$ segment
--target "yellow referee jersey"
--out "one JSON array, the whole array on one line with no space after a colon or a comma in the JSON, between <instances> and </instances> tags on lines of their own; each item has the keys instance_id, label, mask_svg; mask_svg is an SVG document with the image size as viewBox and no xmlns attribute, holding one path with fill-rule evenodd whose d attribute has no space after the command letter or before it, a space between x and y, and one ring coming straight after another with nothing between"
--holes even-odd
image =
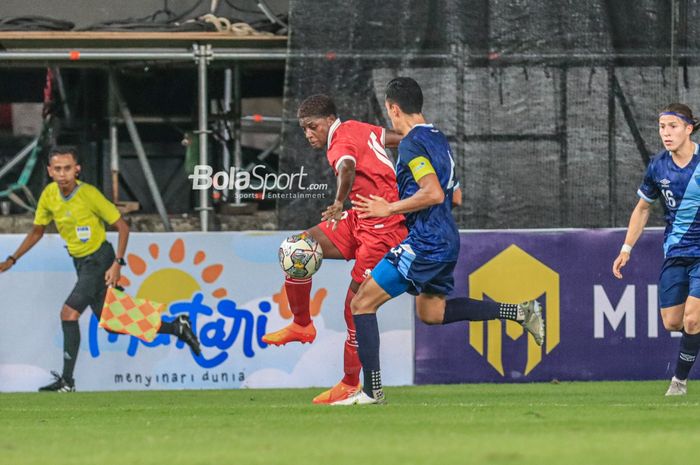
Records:
<instances>
[{"instance_id":1,"label":"yellow referee jersey","mask_svg":"<svg viewBox=\"0 0 700 465\"><path fill-rule=\"evenodd\" d=\"M35 215L34 224L46 226L53 220L60 235L65 241L70 255L74 257L83 257L94 253L106 239L105 227L104 223L113 224L122 216L115 205L108 201L100 191L92 185L78 181L76 188L67 198L63 196L56 182L52 182L45 188L40 197Z\"/></svg>"}]
</instances>

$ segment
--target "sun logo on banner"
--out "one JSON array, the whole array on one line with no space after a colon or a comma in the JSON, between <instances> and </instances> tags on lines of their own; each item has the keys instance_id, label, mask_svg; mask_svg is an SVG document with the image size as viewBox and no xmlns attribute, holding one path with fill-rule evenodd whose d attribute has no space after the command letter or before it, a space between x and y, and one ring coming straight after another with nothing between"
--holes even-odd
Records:
<instances>
[{"instance_id":1,"label":"sun logo on banner","mask_svg":"<svg viewBox=\"0 0 700 465\"><path fill-rule=\"evenodd\" d=\"M129 253L126 258L129 266L128 275L122 276L119 282L123 287L134 286L135 294L128 293L135 298L165 304L163 312L169 318L184 315L188 316L192 329L199 338L202 354L192 358L200 367L209 369L225 363L233 353L232 349L236 343L241 355L248 358L254 357L257 350L268 347L260 338L267 332L266 327L272 305L266 298L256 299L250 303L252 309L238 303L220 281L224 270L224 265L212 261L200 247L178 237L168 248L163 241L150 243L147 248L148 252L140 254ZM140 346L153 347L170 344L172 339L169 334L160 334L152 341L145 341L132 336L126 349L126 355L134 358ZM97 318L92 318L89 336L90 352L94 359L100 356ZM117 342L117 334L109 333L106 343ZM180 349L187 348L179 339L174 345Z\"/></svg>"},{"instance_id":2,"label":"sun logo on banner","mask_svg":"<svg viewBox=\"0 0 700 465\"><path fill-rule=\"evenodd\" d=\"M135 254L127 254L128 267L134 277L143 278L135 297L166 304L166 307L173 302L190 300L194 294L201 291L201 281L214 286L224 269L222 264L208 264L206 253L200 249L192 256L192 264L199 269L199 280L180 268L186 263L187 253L184 241L177 238L170 248L166 257L162 257L159 245L155 243L151 243L148 248L149 254L154 263L149 264L147 259ZM227 290L221 286L210 293L215 298L220 299L227 296ZM126 287L132 283L128 277L122 276L119 284ZM150 269L159 265L162 266L149 274ZM167 260L165 264L161 264L163 260Z\"/></svg>"},{"instance_id":3,"label":"sun logo on banner","mask_svg":"<svg viewBox=\"0 0 700 465\"><path fill-rule=\"evenodd\" d=\"M511 245L471 274L469 278L470 298L482 300L487 297L495 301L510 303L518 303L539 298L545 294L544 315L546 326L544 347L537 346L532 336L528 335L527 348L527 363L523 373L527 375L542 361L543 351L548 354L560 343L560 311L559 274L515 245ZM469 322L469 343L480 355L485 356L489 364L504 377L504 372L502 359L503 345L503 323L499 319L486 322ZM513 321L505 321L505 334L513 340L519 339L524 333L523 326ZM486 345L484 338L486 332Z\"/></svg>"}]
</instances>

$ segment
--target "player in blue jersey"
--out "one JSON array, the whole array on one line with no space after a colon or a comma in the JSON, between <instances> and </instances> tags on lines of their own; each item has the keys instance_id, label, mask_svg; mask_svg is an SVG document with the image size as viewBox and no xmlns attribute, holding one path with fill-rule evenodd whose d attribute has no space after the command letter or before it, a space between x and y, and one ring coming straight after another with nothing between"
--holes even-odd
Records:
<instances>
[{"instance_id":1,"label":"player in blue jersey","mask_svg":"<svg viewBox=\"0 0 700 465\"><path fill-rule=\"evenodd\" d=\"M359 357L363 367L364 383L351 397L335 403L336 405L373 404L383 402L379 358L379 335L376 312L383 303L405 292L416 295L416 312L421 321L430 324L443 324L467 320L510 319L521 323L540 346L543 342L544 328L539 304L535 300L519 304L509 304L463 298L445 299L453 288L453 272L458 256L460 239L457 226L451 214L452 199L455 186L454 163L447 139L441 132L426 122L422 114L423 95L419 86L412 78L400 77L388 82L385 104L394 129L403 136L398 148L397 175L400 200L391 202L372 194L369 199L359 195L353 203L361 218L384 217L404 213L409 231L408 237L383 258L360 287L350 306L355 323Z\"/></svg>"},{"instance_id":2,"label":"player in blue jersey","mask_svg":"<svg viewBox=\"0 0 700 465\"><path fill-rule=\"evenodd\" d=\"M675 372L666 395L685 395L687 391L687 378L700 348L700 220L698 216L700 205L700 160L698 145L689 138L698 126L698 122L693 116L691 109L684 104L674 103L664 108L659 115L659 132L665 148L650 161L638 192L640 198L631 216L624 244L613 265L613 273L618 279L622 278L621 269L629 261L632 248L640 237L649 217L651 205L658 199L662 199L666 224L664 246L664 261L659 280L658 293L662 319L667 331L683 331Z\"/></svg>"}]
</instances>

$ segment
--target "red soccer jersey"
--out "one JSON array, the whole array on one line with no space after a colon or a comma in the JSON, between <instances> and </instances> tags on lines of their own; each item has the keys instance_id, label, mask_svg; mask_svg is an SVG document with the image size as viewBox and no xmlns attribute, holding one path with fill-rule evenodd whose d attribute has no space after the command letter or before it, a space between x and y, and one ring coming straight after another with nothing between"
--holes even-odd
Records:
<instances>
[{"instance_id":1,"label":"red soccer jersey","mask_svg":"<svg viewBox=\"0 0 700 465\"><path fill-rule=\"evenodd\" d=\"M384 147L384 128L365 123L351 120L341 122L338 118L329 129L327 156L329 163L337 175L337 168L344 159L352 159L355 163L355 178L350 194L350 199L355 201L358 194L368 197L372 194L382 197L391 203L399 200L395 168ZM359 229L370 230L378 230L392 228L404 221L403 215L395 215L385 218L369 218L360 220Z\"/></svg>"}]
</instances>

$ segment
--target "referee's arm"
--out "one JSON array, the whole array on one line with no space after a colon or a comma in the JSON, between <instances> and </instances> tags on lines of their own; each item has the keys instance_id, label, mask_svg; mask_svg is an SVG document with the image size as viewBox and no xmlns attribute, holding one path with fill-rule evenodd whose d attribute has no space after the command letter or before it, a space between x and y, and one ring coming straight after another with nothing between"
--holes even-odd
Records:
<instances>
[{"instance_id":1,"label":"referee's arm","mask_svg":"<svg viewBox=\"0 0 700 465\"><path fill-rule=\"evenodd\" d=\"M0 264L0 272L4 272L10 268L43 237L45 230L45 226L34 224L32 230L27 235L16 251Z\"/></svg>"},{"instance_id":2,"label":"referee's arm","mask_svg":"<svg viewBox=\"0 0 700 465\"><path fill-rule=\"evenodd\" d=\"M105 283L109 286L116 286L118 283L121 276L120 272L121 266L118 260L124 258L128 241L129 233L129 227L125 220L120 216L118 220L112 224L110 226L118 230L118 243L116 255L116 259L110 268L105 272Z\"/></svg>"},{"instance_id":3,"label":"referee's arm","mask_svg":"<svg viewBox=\"0 0 700 465\"><path fill-rule=\"evenodd\" d=\"M130 230L130 229L126 221L121 216L117 221L110 226L118 231L118 242L116 254L116 258L124 258L126 251Z\"/></svg>"}]
</instances>

